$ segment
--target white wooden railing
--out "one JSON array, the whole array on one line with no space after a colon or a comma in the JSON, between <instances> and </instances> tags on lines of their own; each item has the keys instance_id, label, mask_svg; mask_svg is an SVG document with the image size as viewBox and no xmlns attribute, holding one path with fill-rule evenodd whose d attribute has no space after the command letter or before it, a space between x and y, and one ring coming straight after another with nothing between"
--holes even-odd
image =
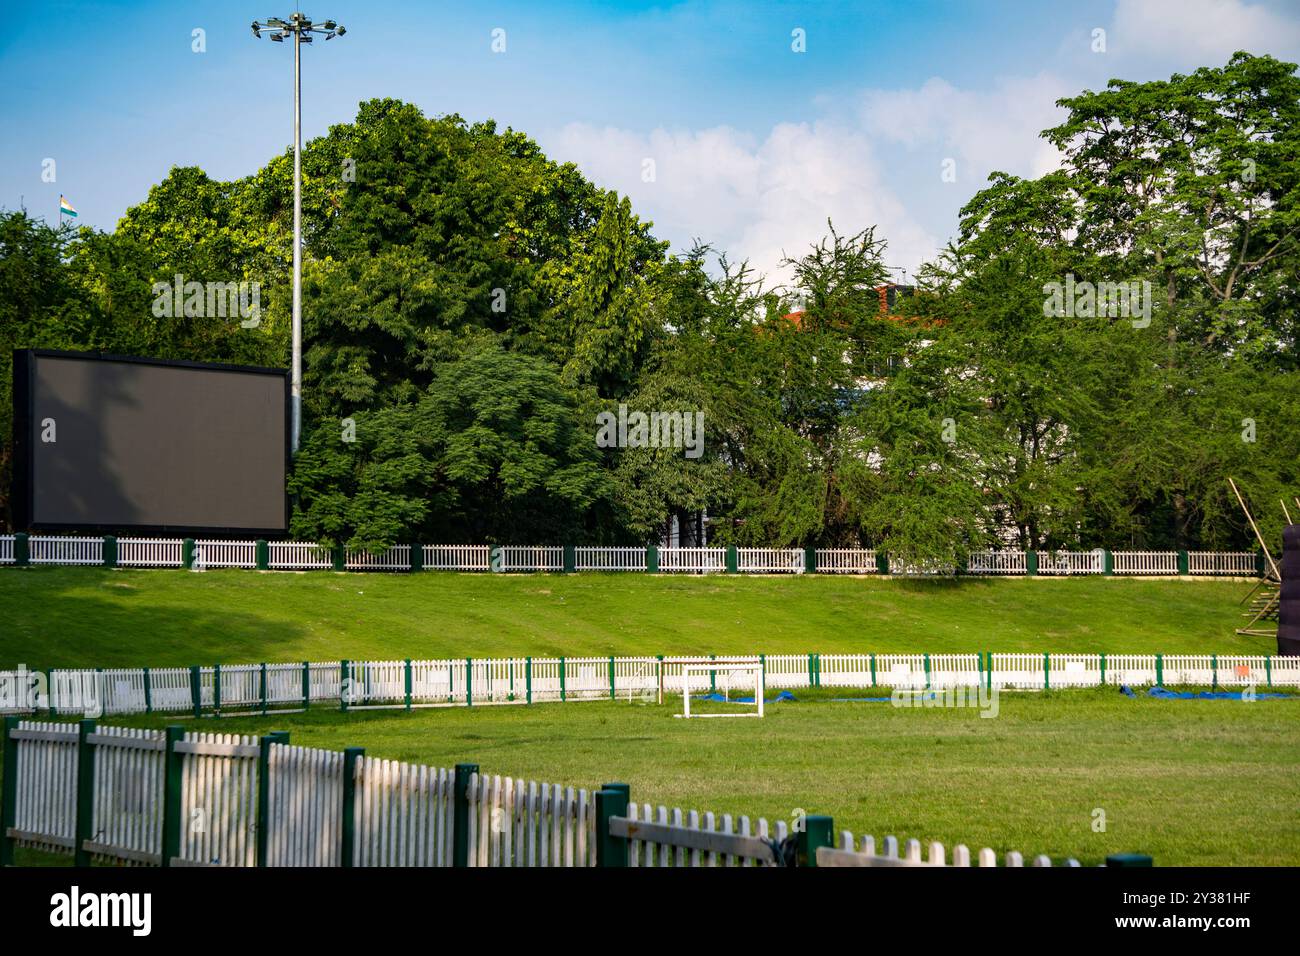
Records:
<instances>
[{"instance_id":1,"label":"white wooden railing","mask_svg":"<svg viewBox=\"0 0 1300 956\"><path fill-rule=\"evenodd\" d=\"M708 665L713 658L702 656L665 662L654 657L504 658L286 663L157 668L55 669L48 672L0 671L0 712L100 716L117 714L294 710L324 702L348 708L496 704L613 699L653 699L660 691L675 695L683 692L682 661ZM1264 688L1300 686L1300 658L1252 655L1185 655L1012 652L987 654L800 654L760 655L765 687L772 691L813 687L877 688L914 690L981 687L1031 690L1125 684L1143 686L1154 684ZM691 674L691 692L704 692L726 680L705 670Z\"/></svg>"},{"instance_id":2,"label":"white wooden railing","mask_svg":"<svg viewBox=\"0 0 1300 956\"><path fill-rule=\"evenodd\" d=\"M1193 575L1224 575L1253 576L1257 573L1255 553L1247 552L1188 552L1189 573Z\"/></svg>"},{"instance_id":3,"label":"white wooden railing","mask_svg":"<svg viewBox=\"0 0 1300 956\"><path fill-rule=\"evenodd\" d=\"M1178 575L1178 552L1135 552L1115 551L1113 555L1113 565L1115 574L1154 575Z\"/></svg>"},{"instance_id":4,"label":"white wooden railing","mask_svg":"<svg viewBox=\"0 0 1300 956\"><path fill-rule=\"evenodd\" d=\"M742 573L804 573L806 564L804 551L798 549L747 548L737 548L737 570Z\"/></svg>"},{"instance_id":5,"label":"white wooden railing","mask_svg":"<svg viewBox=\"0 0 1300 956\"><path fill-rule=\"evenodd\" d=\"M647 549L643 547L575 547L575 571L647 571Z\"/></svg>"},{"instance_id":6,"label":"white wooden railing","mask_svg":"<svg viewBox=\"0 0 1300 956\"><path fill-rule=\"evenodd\" d=\"M838 847L820 847L817 853L818 867L892 867L896 866L969 867L973 865L971 852L963 843L954 846L950 863L941 842L930 842L924 854L921 841L909 838L901 847L897 837L887 835L878 847L874 837L864 835L858 843L850 830L840 832ZM989 848L982 848L976 855L974 865L981 867L998 867L997 853ZM1024 856L1019 852L1011 851L1006 853L1002 863L1003 867L1024 867ZM1032 857L1031 867L1049 867L1053 865L1050 857L1042 854ZM1077 860L1068 857L1062 865L1068 867L1080 867Z\"/></svg>"},{"instance_id":7,"label":"white wooden railing","mask_svg":"<svg viewBox=\"0 0 1300 956\"><path fill-rule=\"evenodd\" d=\"M694 548L683 548L661 549L659 553L659 571L666 572L699 573L726 572L726 548L695 547Z\"/></svg>"},{"instance_id":8,"label":"white wooden railing","mask_svg":"<svg viewBox=\"0 0 1300 956\"><path fill-rule=\"evenodd\" d=\"M983 551L970 553L968 560L968 572L972 574L985 575L1025 575L1027 571L1027 556L1025 551Z\"/></svg>"},{"instance_id":9,"label":"white wooden railing","mask_svg":"<svg viewBox=\"0 0 1300 956\"><path fill-rule=\"evenodd\" d=\"M250 541L236 541L201 539L195 541L194 556L195 567L216 568L257 568L256 542Z\"/></svg>"},{"instance_id":10,"label":"white wooden railing","mask_svg":"<svg viewBox=\"0 0 1300 956\"><path fill-rule=\"evenodd\" d=\"M417 565L425 570L531 572L559 572L565 569L563 546L430 545L421 545ZM100 565L105 561L103 537L65 537L37 535L27 539L30 564ZM184 542L180 539L124 537L116 540L117 564L126 567L179 567L184 565ZM574 548L574 571L644 572L650 569L650 548L636 546L581 546ZM194 567L257 568L258 541L201 539L194 542ZM659 571L690 573L726 572L729 549L723 547L655 548ZM793 548L739 547L735 549L736 570L741 573L802 573L806 568L805 551ZM306 570L334 568L332 552L313 542L270 541L268 568L276 570ZM1106 572L1106 551L1036 552L1037 573L1044 576L1095 575ZM1193 552L1186 552L1188 571L1193 576L1257 576L1256 556L1249 552ZM849 548L815 548L816 573L834 574L874 574L881 570L877 551ZM1172 576L1179 574L1179 552L1113 552L1111 574ZM972 575L1025 576L1031 571L1028 552L1018 550L972 551L963 572ZM343 565L348 570L408 571L412 566L412 545L395 545L380 554L348 548ZM909 562L884 554L891 575L952 575L957 569L946 562ZM19 556L14 534L0 536L0 564L14 564Z\"/></svg>"},{"instance_id":11,"label":"white wooden railing","mask_svg":"<svg viewBox=\"0 0 1300 956\"><path fill-rule=\"evenodd\" d=\"M423 567L428 570L483 571L490 570L490 548L485 545L423 545Z\"/></svg>"},{"instance_id":12,"label":"white wooden railing","mask_svg":"<svg viewBox=\"0 0 1300 956\"><path fill-rule=\"evenodd\" d=\"M345 554L345 567L349 570L411 570L411 545L396 545L379 554L362 550L348 549Z\"/></svg>"},{"instance_id":13,"label":"white wooden railing","mask_svg":"<svg viewBox=\"0 0 1300 956\"><path fill-rule=\"evenodd\" d=\"M120 538L117 542L118 549L117 560L119 565L130 567L183 567L183 539L143 538Z\"/></svg>"},{"instance_id":14,"label":"white wooden railing","mask_svg":"<svg viewBox=\"0 0 1300 956\"><path fill-rule=\"evenodd\" d=\"M30 556L29 560L33 564L72 565L103 565L103 537L63 537L35 535L29 538Z\"/></svg>"},{"instance_id":15,"label":"white wooden railing","mask_svg":"<svg viewBox=\"0 0 1300 956\"><path fill-rule=\"evenodd\" d=\"M877 553L872 550L831 548L833 549L815 549L816 568L818 573L834 573L873 574L878 572Z\"/></svg>"},{"instance_id":16,"label":"white wooden railing","mask_svg":"<svg viewBox=\"0 0 1300 956\"><path fill-rule=\"evenodd\" d=\"M330 553L316 544L308 542L270 542L268 566L272 569L291 570L330 569L333 565Z\"/></svg>"}]
</instances>

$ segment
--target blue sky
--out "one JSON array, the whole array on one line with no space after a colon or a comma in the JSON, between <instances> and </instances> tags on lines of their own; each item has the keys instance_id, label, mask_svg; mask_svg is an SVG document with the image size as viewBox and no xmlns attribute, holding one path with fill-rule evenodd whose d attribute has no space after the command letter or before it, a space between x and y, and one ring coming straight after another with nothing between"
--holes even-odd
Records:
<instances>
[{"instance_id":1,"label":"blue sky","mask_svg":"<svg viewBox=\"0 0 1300 956\"><path fill-rule=\"evenodd\" d=\"M306 137L353 117L359 100L388 95L418 104L428 115L452 112L525 130L556 159L575 161L597 183L630 194L636 209L679 248L697 236L777 277L782 252L796 252L823 233L828 215L843 231L876 223L894 265L912 271L955 231L957 211L995 168L1033 176L1053 167L1056 155L1035 134L1060 118L1052 101L1119 76L1140 81L1225 62L1235 48L1300 61L1300 5L1282 0L1083 0L1067 3L999 2L721 3L320 3L304 12L346 24L347 36L304 49L304 124ZM60 191L79 209L81 222L107 230L174 165L198 165L219 179L246 176L287 146L291 133L291 49L251 37L250 20L291 13L291 6L170 2L8 4L0 44L0 109L6 134L0 144L0 205L54 218ZM57 182L42 182L42 162L56 160ZM492 30L505 30L505 52L492 52ZM193 30L205 30L206 52L192 52ZM795 29L805 31L806 52L792 50ZM1094 30L1105 30L1105 51L1095 50ZM949 159L956 178L948 183L940 174Z\"/></svg>"}]
</instances>

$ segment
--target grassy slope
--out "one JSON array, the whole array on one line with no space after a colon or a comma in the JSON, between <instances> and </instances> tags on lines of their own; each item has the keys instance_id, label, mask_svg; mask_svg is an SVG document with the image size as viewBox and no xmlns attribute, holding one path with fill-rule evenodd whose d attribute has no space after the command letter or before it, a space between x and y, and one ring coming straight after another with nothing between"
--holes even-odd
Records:
<instances>
[{"instance_id":1,"label":"grassy slope","mask_svg":"<svg viewBox=\"0 0 1300 956\"><path fill-rule=\"evenodd\" d=\"M764 652L1051 650L1058 651L1272 653L1270 639L1237 637L1233 632L1248 583L1218 581L1145 581L1128 579L896 581L831 577L698 578L636 575L512 576L426 573L418 575L154 571L81 568L0 569L0 665L60 666L169 665L302 660L466 656Z\"/></svg>"},{"instance_id":2,"label":"grassy slope","mask_svg":"<svg viewBox=\"0 0 1300 956\"><path fill-rule=\"evenodd\" d=\"M772 705L765 720L684 721L672 718L679 700L661 706L607 702L348 713L318 709L305 714L201 721L202 729L249 733L288 728L294 743L334 748L356 744L379 756L449 767L460 761L477 761L485 772L590 788L610 780L627 781L638 801L787 820L796 808L833 815L837 828L994 848L1098 862L1111 852L1148 851L1160 865L1300 865L1300 822L1293 809L1300 776L1300 753L1294 745L1300 700L1258 702L1129 700L1113 690L1075 690L1048 694L1003 694L997 719L983 719L973 710L897 709L886 703L836 704L796 690L799 703ZM1106 813L1106 833L1092 831L1095 808ZM161 726L163 719L114 719L112 723Z\"/></svg>"}]
</instances>

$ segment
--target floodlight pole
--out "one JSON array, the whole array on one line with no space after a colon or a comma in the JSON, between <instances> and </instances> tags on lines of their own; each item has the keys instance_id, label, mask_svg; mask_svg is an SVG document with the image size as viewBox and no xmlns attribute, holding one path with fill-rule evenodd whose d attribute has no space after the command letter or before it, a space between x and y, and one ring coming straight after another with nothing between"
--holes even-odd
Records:
<instances>
[{"instance_id":1,"label":"floodlight pole","mask_svg":"<svg viewBox=\"0 0 1300 956\"><path fill-rule=\"evenodd\" d=\"M301 252L302 248L301 219L301 33L295 29L294 34L294 187L293 210L292 344L291 391L291 451L295 456L299 450L301 427L302 357L301 276Z\"/></svg>"},{"instance_id":2,"label":"floodlight pole","mask_svg":"<svg viewBox=\"0 0 1300 956\"><path fill-rule=\"evenodd\" d=\"M301 305L302 237L301 214L301 44L312 42L312 34L320 34L327 40L342 35L347 31L331 19L315 24L300 12L295 12L287 21L279 18L252 22L253 36L260 38L264 30L273 41L281 42L292 33L294 52L293 230L291 352L291 450L295 455L300 447L302 392L302 314Z\"/></svg>"}]
</instances>

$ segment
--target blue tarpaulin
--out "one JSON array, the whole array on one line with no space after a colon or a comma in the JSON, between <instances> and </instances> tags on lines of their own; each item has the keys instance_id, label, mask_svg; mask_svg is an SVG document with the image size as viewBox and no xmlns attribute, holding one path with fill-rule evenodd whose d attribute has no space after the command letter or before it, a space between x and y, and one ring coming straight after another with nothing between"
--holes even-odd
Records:
<instances>
[{"instance_id":1,"label":"blue tarpaulin","mask_svg":"<svg viewBox=\"0 0 1300 956\"><path fill-rule=\"evenodd\" d=\"M754 703L755 699L752 695L745 697L732 696L727 698L717 692L703 695L693 695L692 699L706 701L740 703ZM789 691L783 691L773 698L765 698L764 703L787 702L797 700Z\"/></svg>"},{"instance_id":2,"label":"blue tarpaulin","mask_svg":"<svg viewBox=\"0 0 1300 956\"><path fill-rule=\"evenodd\" d=\"M1194 692L1190 691L1182 692L1170 690L1161 686L1156 686L1148 689L1147 696L1159 699L1174 700L1189 700L1193 699L1206 700L1243 700L1243 691L1204 691ZM1294 699L1296 695L1256 692L1253 696L1253 700L1278 699ZM1133 690L1126 685L1121 685L1120 692L1132 698L1137 696Z\"/></svg>"}]
</instances>

